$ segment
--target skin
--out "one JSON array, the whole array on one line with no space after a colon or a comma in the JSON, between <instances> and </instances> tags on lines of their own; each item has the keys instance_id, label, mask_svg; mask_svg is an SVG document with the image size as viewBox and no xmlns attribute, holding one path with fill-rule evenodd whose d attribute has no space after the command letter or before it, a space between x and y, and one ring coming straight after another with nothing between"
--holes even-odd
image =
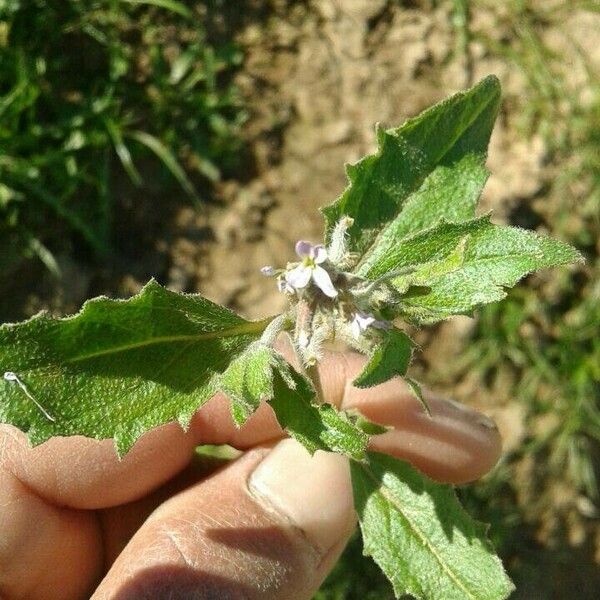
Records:
<instances>
[{"instance_id":1,"label":"skin","mask_svg":"<svg viewBox=\"0 0 600 600\"><path fill-rule=\"evenodd\" d=\"M347 459L319 451L312 458L297 443L284 437L269 406L263 405L241 430L231 422L227 398L216 396L197 413L188 432L171 423L146 433L122 461L117 460L111 440L98 441L80 437L56 438L31 449L22 433L9 425L0 426L0 596L3 600L138 599L148 598L309 600L332 568L356 526ZM365 361L352 353L327 355L320 368L325 399L339 407L358 410L371 420L393 429L372 439L372 448L407 460L436 480L457 484L475 480L492 468L499 456L502 442L492 421L480 414L427 393L433 417L429 417L399 379L371 389L359 390L350 385ZM241 450L239 458L218 469L192 458L197 444L229 444Z\"/></svg>"}]
</instances>

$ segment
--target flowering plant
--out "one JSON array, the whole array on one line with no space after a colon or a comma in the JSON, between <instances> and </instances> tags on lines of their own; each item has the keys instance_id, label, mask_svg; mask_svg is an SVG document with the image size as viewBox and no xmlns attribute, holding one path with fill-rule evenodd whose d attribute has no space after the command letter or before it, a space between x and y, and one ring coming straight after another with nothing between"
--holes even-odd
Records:
<instances>
[{"instance_id":1,"label":"flowering plant","mask_svg":"<svg viewBox=\"0 0 600 600\"><path fill-rule=\"evenodd\" d=\"M354 386L371 387L397 376L404 377L420 399L419 385L406 376L414 346L403 324L421 325L472 312L479 305L502 299L509 287L534 270L580 260L578 252L566 244L521 229L493 224L489 215L475 216L476 206L488 174L485 165L488 142L499 105L500 89L496 77L488 77L466 92L455 95L395 129L377 131L379 151L348 167L350 184L338 200L323 209L326 236L322 245L299 240L295 248L298 259L282 268L266 265L263 270L289 299L289 308L279 316L251 322L197 295L175 294L152 281L136 296L124 302L100 298L87 302L77 316L56 320L40 314L29 321L0 327L0 362L6 369L4 386L0 388L0 420L25 430L34 445L54 436L80 434L97 438L112 438L122 456L146 430L176 419L185 429L198 408L220 390L230 398L233 420L241 426L263 401L271 405L282 427L312 452L319 450L341 453L350 458L354 495L365 547L393 583L396 594L410 593L420 598L505 598L513 588L486 539L484 526L471 520L461 509L451 487L434 483L404 462L368 450L369 437L386 429L323 402L317 366L327 341L339 340L369 357ZM284 332L291 338L301 370L293 369L273 345Z\"/></svg>"}]
</instances>

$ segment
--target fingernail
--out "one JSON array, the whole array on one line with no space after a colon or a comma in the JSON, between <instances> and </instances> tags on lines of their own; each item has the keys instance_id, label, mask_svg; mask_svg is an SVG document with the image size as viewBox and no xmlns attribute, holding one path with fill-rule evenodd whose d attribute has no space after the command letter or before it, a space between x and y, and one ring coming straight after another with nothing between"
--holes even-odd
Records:
<instances>
[{"instance_id":1,"label":"fingernail","mask_svg":"<svg viewBox=\"0 0 600 600\"><path fill-rule=\"evenodd\" d=\"M466 405L450 399L446 399L446 402L456 409L458 413L470 418L476 423L487 429L496 430L497 426L493 419Z\"/></svg>"},{"instance_id":2,"label":"fingernail","mask_svg":"<svg viewBox=\"0 0 600 600\"><path fill-rule=\"evenodd\" d=\"M312 456L298 442L288 439L280 442L259 465L250 478L248 484L250 491L260 504L301 530L309 543L322 555L348 535L354 516L349 468L347 459L339 455L319 451Z\"/></svg>"},{"instance_id":3,"label":"fingernail","mask_svg":"<svg viewBox=\"0 0 600 600\"><path fill-rule=\"evenodd\" d=\"M487 429L493 430L497 430L499 428L498 427L494 420L490 417L486 415L482 414L478 416L477 422L478 424Z\"/></svg>"}]
</instances>

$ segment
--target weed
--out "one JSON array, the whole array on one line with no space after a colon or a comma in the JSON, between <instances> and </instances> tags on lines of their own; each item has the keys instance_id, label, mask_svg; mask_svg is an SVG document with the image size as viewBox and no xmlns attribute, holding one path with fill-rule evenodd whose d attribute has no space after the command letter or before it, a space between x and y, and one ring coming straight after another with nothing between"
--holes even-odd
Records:
<instances>
[{"instance_id":1,"label":"weed","mask_svg":"<svg viewBox=\"0 0 600 600\"><path fill-rule=\"evenodd\" d=\"M57 266L46 245L65 232L77 232L100 257L110 252L111 224L118 171L122 168L137 187L145 185L137 163L157 160L168 175L175 179L188 197L198 202L197 181L219 179L219 165L232 165L240 144L238 129L244 115L234 88L228 82L227 73L241 61L240 51L232 44L213 46L208 43L203 29L199 3L196 12L179 2L96 0L84 3L77 0L6 0L0 3L0 234L3 269L24 254L37 255L52 270Z\"/></svg>"}]
</instances>

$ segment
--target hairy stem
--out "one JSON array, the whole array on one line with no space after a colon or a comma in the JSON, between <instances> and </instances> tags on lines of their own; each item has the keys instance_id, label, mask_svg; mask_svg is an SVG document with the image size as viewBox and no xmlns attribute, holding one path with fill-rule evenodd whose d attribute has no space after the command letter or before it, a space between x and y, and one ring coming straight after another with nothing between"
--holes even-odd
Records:
<instances>
[{"instance_id":1,"label":"hairy stem","mask_svg":"<svg viewBox=\"0 0 600 600\"><path fill-rule=\"evenodd\" d=\"M323 404L325 400L321 379L320 374L318 368L318 363L305 367L305 372L307 376L311 381L315 389L316 395L316 404Z\"/></svg>"}]
</instances>

